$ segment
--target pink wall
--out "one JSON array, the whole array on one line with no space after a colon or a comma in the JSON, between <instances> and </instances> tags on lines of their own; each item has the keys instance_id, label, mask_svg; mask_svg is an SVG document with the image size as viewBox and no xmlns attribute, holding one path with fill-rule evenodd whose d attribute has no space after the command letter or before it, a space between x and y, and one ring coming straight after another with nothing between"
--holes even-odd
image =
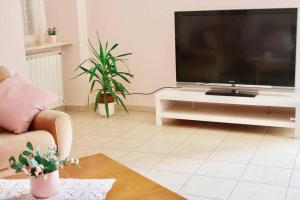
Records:
<instances>
[{"instance_id":1,"label":"pink wall","mask_svg":"<svg viewBox=\"0 0 300 200\"><path fill-rule=\"evenodd\" d=\"M72 46L63 47L62 51L63 53L63 77L65 101L66 105L88 105L88 85L86 80L82 78L71 80L75 75L74 69L81 63L80 47L79 42L79 25L78 27L76 0L45 0L46 8L47 22L48 26L53 26L57 27L58 36L58 40L63 41L72 41Z\"/></svg>"},{"instance_id":2,"label":"pink wall","mask_svg":"<svg viewBox=\"0 0 300 200\"><path fill-rule=\"evenodd\" d=\"M130 58L129 65L135 77L129 89L132 92L147 92L163 86L175 86L175 55L174 20L173 15L174 11L187 10L239 9L240 8L258 8L281 7L298 7L300 4L300 0L267 0L263 1L255 0L250 1L248 0L190 0L131 0L127 1L121 0L87 0L87 15L89 37L94 38L97 29L103 39L120 43L120 49L134 52L134 55ZM154 96L133 96L128 99L127 104L134 105L154 106Z\"/></svg>"},{"instance_id":3,"label":"pink wall","mask_svg":"<svg viewBox=\"0 0 300 200\"><path fill-rule=\"evenodd\" d=\"M0 25L1 29L0 34L0 65L8 67L12 74L17 72L25 75L25 57L23 25L22 13L21 11L20 0L1 0L0 11Z\"/></svg>"}]
</instances>

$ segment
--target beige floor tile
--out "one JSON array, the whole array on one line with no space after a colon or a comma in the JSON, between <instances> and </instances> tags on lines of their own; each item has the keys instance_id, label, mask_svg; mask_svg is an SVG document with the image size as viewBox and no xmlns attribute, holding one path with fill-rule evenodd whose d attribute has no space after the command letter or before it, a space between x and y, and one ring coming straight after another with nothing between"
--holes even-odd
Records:
<instances>
[{"instance_id":1,"label":"beige floor tile","mask_svg":"<svg viewBox=\"0 0 300 200\"><path fill-rule=\"evenodd\" d=\"M203 161L198 159L187 158L171 156L167 156L154 167L154 169L163 170L173 171L178 172L191 174L195 172L198 167L200 166Z\"/></svg>"},{"instance_id":2,"label":"beige floor tile","mask_svg":"<svg viewBox=\"0 0 300 200\"><path fill-rule=\"evenodd\" d=\"M290 188L289 188L287 193L286 196L285 200L299 200L300 198L300 189Z\"/></svg>"},{"instance_id":3,"label":"beige floor tile","mask_svg":"<svg viewBox=\"0 0 300 200\"><path fill-rule=\"evenodd\" d=\"M149 153L162 154L167 154L173 150L177 145L177 143L164 142L148 141L136 149L136 151L141 152Z\"/></svg>"},{"instance_id":4,"label":"beige floor tile","mask_svg":"<svg viewBox=\"0 0 300 200\"><path fill-rule=\"evenodd\" d=\"M206 145L218 145L223 141L226 136L227 135L219 135L209 134L204 133L202 134L194 134L187 138L187 139L182 142L188 144Z\"/></svg>"},{"instance_id":5,"label":"beige floor tile","mask_svg":"<svg viewBox=\"0 0 300 200\"><path fill-rule=\"evenodd\" d=\"M116 150L106 149L101 148L97 148L90 153L93 154L101 153L109 157L114 160L118 160L129 153L129 151Z\"/></svg>"},{"instance_id":6,"label":"beige floor tile","mask_svg":"<svg viewBox=\"0 0 300 200\"><path fill-rule=\"evenodd\" d=\"M149 130L134 129L129 131L128 131L124 134L120 135L120 138L138 139L149 139L154 137L154 136L159 134L160 133L159 131Z\"/></svg>"},{"instance_id":7,"label":"beige floor tile","mask_svg":"<svg viewBox=\"0 0 300 200\"><path fill-rule=\"evenodd\" d=\"M256 148L257 145L259 145L263 137L263 135L257 134L249 134L236 133L232 134L229 134L220 145L222 147L249 147Z\"/></svg>"},{"instance_id":8,"label":"beige floor tile","mask_svg":"<svg viewBox=\"0 0 300 200\"><path fill-rule=\"evenodd\" d=\"M236 181L216 178L206 177L197 175L193 175L189 181L181 188L179 192L184 194L188 194L202 196L212 198L220 199L224 200L227 199L234 188Z\"/></svg>"},{"instance_id":9,"label":"beige floor tile","mask_svg":"<svg viewBox=\"0 0 300 200\"><path fill-rule=\"evenodd\" d=\"M76 145L73 145L71 149L70 156L70 157L74 158L78 158L83 157L89 155L93 154L91 153L96 149L93 147L91 147L79 145L80 146Z\"/></svg>"},{"instance_id":10,"label":"beige floor tile","mask_svg":"<svg viewBox=\"0 0 300 200\"><path fill-rule=\"evenodd\" d=\"M141 122L133 120L116 119L107 119L106 125L104 126L111 128L117 128L128 129L132 129L138 126Z\"/></svg>"},{"instance_id":11,"label":"beige floor tile","mask_svg":"<svg viewBox=\"0 0 300 200\"><path fill-rule=\"evenodd\" d=\"M146 120L150 118L155 118L154 113L142 112L130 111L129 113L123 112L116 112L116 119L122 119L136 121L141 121L141 122Z\"/></svg>"},{"instance_id":12,"label":"beige floor tile","mask_svg":"<svg viewBox=\"0 0 300 200\"><path fill-rule=\"evenodd\" d=\"M284 135L276 134L278 135L273 135L267 134L263 139L262 143L283 143L294 144L298 144L300 143L300 139L299 139L292 137L285 137Z\"/></svg>"},{"instance_id":13,"label":"beige floor tile","mask_svg":"<svg viewBox=\"0 0 300 200\"><path fill-rule=\"evenodd\" d=\"M292 170L288 169L276 168L259 166L249 165L246 169L242 177L241 176L241 180L252 182L262 183L275 185L282 186L288 186Z\"/></svg>"},{"instance_id":14,"label":"beige floor tile","mask_svg":"<svg viewBox=\"0 0 300 200\"><path fill-rule=\"evenodd\" d=\"M170 153L170 155L184 157L190 158L205 159L213 152L216 147L217 146L210 145L206 145L188 144L183 143L179 145Z\"/></svg>"},{"instance_id":15,"label":"beige floor tile","mask_svg":"<svg viewBox=\"0 0 300 200\"><path fill-rule=\"evenodd\" d=\"M95 129L94 130L89 132L89 135L91 135L103 137L119 137L124 134L125 134L130 130L126 128L126 129L118 127L114 128L112 128L104 126L105 127L99 127Z\"/></svg>"},{"instance_id":16,"label":"beige floor tile","mask_svg":"<svg viewBox=\"0 0 300 200\"><path fill-rule=\"evenodd\" d=\"M250 149L246 147L235 148L223 147L218 147L209 157L208 159L213 160L225 161L232 162L247 163L250 159L254 152L253 148L250 148Z\"/></svg>"},{"instance_id":17,"label":"beige floor tile","mask_svg":"<svg viewBox=\"0 0 300 200\"><path fill-rule=\"evenodd\" d=\"M148 173L150 169L146 168L131 166L127 166L127 167L136 172L144 176Z\"/></svg>"},{"instance_id":18,"label":"beige floor tile","mask_svg":"<svg viewBox=\"0 0 300 200\"><path fill-rule=\"evenodd\" d=\"M286 200L298 200L300 188L300 157L295 158L300 146L300 139L293 139L293 129L275 128L214 123L179 120L169 120L162 126L155 126L155 113L137 112L132 112L128 115L124 112L118 112L109 119L102 117L91 111L76 112L70 112L74 130L71 157L81 157L98 153L102 153L115 160L120 160L132 169L142 174L150 174L153 179L175 191L182 187L192 193L184 193L188 199L211 200L219 200L227 198L241 173L246 170L242 177L250 181L282 185L286 186L289 172L291 179L289 192ZM271 200L283 199L285 187L240 181L230 199L239 200ZM185 186L184 184L191 176L192 172L198 173ZM294 169L299 169L291 173L291 169L296 161ZM201 165L202 159L208 159ZM245 167L248 162L253 165Z\"/></svg>"},{"instance_id":19,"label":"beige floor tile","mask_svg":"<svg viewBox=\"0 0 300 200\"><path fill-rule=\"evenodd\" d=\"M300 156L298 155L296 159L296 160L295 164L294 169L296 169L300 170Z\"/></svg>"},{"instance_id":20,"label":"beige floor tile","mask_svg":"<svg viewBox=\"0 0 300 200\"><path fill-rule=\"evenodd\" d=\"M82 124L75 126L74 124L73 127L73 135L87 135L94 131L94 130L98 128L94 126L83 125Z\"/></svg>"},{"instance_id":21,"label":"beige floor tile","mask_svg":"<svg viewBox=\"0 0 300 200\"><path fill-rule=\"evenodd\" d=\"M265 166L273 167L288 168L292 168L294 164L296 156L295 155L287 154L270 153L264 152L256 152L253 156L250 162L250 164Z\"/></svg>"},{"instance_id":22,"label":"beige floor tile","mask_svg":"<svg viewBox=\"0 0 300 200\"><path fill-rule=\"evenodd\" d=\"M152 130L159 131L164 130L164 126L156 126L155 121L149 120L145 120L147 121L142 122L138 125L135 128L135 129L140 130Z\"/></svg>"},{"instance_id":23,"label":"beige floor tile","mask_svg":"<svg viewBox=\"0 0 300 200\"><path fill-rule=\"evenodd\" d=\"M282 142L278 142L272 141L274 142L268 141L263 141L258 147L257 149L258 151L274 153L292 154L297 154L298 148L299 150L299 145L298 143Z\"/></svg>"},{"instance_id":24,"label":"beige floor tile","mask_svg":"<svg viewBox=\"0 0 300 200\"><path fill-rule=\"evenodd\" d=\"M109 143L102 148L115 150L130 151L135 149L139 146L145 142L145 140L129 139L119 138Z\"/></svg>"},{"instance_id":25,"label":"beige floor tile","mask_svg":"<svg viewBox=\"0 0 300 200\"><path fill-rule=\"evenodd\" d=\"M177 192L184 184L189 178L192 175L180 173L167 171L159 170L151 170L145 175L149 178L154 181L171 190L175 192Z\"/></svg>"},{"instance_id":26,"label":"beige floor tile","mask_svg":"<svg viewBox=\"0 0 300 200\"><path fill-rule=\"evenodd\" d=\"M300 170L294 170L292 173L291 179L290 182L290 187L295 187L300 188Z\"/></svg>"},{"instance_id":27,"label":"beige floor tile","mask_svg":"<svg viewBox=\"0 0 300 200\"><path fill-rule=\"evenodd\" d=\"M165 142L169 142L180 143L190 136L192 134L187 133L177 132L171 132L161 131L153 137L151 139L152 141Z\"/></svg>"},{"instance_id":28,"label":"beige floor tile","mask_svg":"<svg viewBox=\"0 0 300 200\"><path fill-rule=\"evenodd\" d=\"M256 183L239 182L230 197L229 200L284 200L286 191L286 188L282 187L269 185Z\"/></svg>"},{"instance_id":29,"label":"beige floor tile","mask_svg":"<svg viewBox=\"0 0 300 200\"><path fill-rule=\"evenodd\" d=\"M239 179L243 172L246 167L246 164L235 163L219 161L213 161L207 160L200 166L196 172L196 174L220 178Z\"/></svg>"},{"instance_id":30,"label":"beige floor tile","mask_svg":"<svg viewBox=\"0 0 300 200\"><path fill-rule=\"evenodd\" d=\"M162 155L145 153L135 152L131 152L119 160L121 163L127 166L133 166L137 167L148 168L149 169L153 167L162 160L164 156Z\"/></svg>"},{"instance_id":31,"label":"beige floor tile","mask_svg":"<svg viewBox=\"0 0 300 200\"><path fill-rule=\"evenodd\" d=\"M223 130L222 128L217 126L218 127L214 127L213 125L217 125L219 123L213 123L215 124L210 124L212 125L207 127L207 126L196 129L198 130L192 134L197 135L204 135L209 134L210 136L219 137L224 137L228 135L229 134L229 130L226 130L226 125Z\"/></svg>"},{"instance_id":32,"label":"beige floor tile","mask_svg":"<svg viewBox=\"0 0 300 200\"><path fill-rule=\"evenodd\" d=\"M216 200L214 199L208 198L194 195L184 194L180 194L180 195L189 200Z\"/></svg>"},{"instance_id":33,"label":"beige floor tile","mask_svg":"<svg viewBox=\"0 0 300 200\"><path fill-rule=\"evenodd\" d=\"M114 137L103 137L92 135L87 135L89 136L85 136L77 140L74 144L77 145L88 146L102 148L109 143L117 139L113 138Z\"/></svg>"}]
</instances>

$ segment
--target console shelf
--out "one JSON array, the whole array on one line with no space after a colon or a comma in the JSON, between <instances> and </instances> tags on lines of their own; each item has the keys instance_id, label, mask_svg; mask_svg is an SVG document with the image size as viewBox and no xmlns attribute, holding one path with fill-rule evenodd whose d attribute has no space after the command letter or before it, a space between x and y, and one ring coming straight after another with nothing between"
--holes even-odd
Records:
<instances>
[{"instance_id":1,"label":"console shelf","mask_svg":"<svg viewBox=\"0 0 300 200\"><path fill-rule=\"evenodd\" d=\"M298 117L299 113L300 98L296 93L288 94L260 94L255 97L239 97L215 96L205 95L205 91L187 91L176 89L168 89L156 94L156 123L158 126L162 125L164 119L178 119L225 123L242 124L278 127L295 128L295 137L300 137Z\"/></svg>"}]
</instances>

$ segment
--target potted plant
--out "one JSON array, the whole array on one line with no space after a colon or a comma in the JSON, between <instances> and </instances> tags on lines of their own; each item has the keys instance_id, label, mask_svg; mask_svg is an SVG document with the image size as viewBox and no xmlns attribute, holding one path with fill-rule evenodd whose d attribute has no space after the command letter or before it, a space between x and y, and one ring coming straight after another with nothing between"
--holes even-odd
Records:
<instances>
[{"instance_id":1,"label":"potted plant","mask_svg":"<svg viewBox=\"0 0 300 200\"><path fill-rule=\"evenodd\" d=\"M56 43L57 41L57 36L56 27L49 27L47 33L48 31L49 41L51 43Z\"/></svg>"},{"instance_id":2,"label":"potted plant","mask_svg":"<svg viewBox=\"0 0 300 200\"><path fill-rule=\"evenodd\" d=\"M121 81L125 81L126 83L130 83L130 79L134 76L130 73L126 64L126 57L133 53L125 53L117 55L113 53L118 46L118 44L115 44L110 47L109 43L107 41L104 46L100 39L97 33L98 41L98 48L94 47L94 46L89 39L90 50L93 55L89 58L83 61L78 67L75 71L79 69L83 71L78 75L76 77L86 74L89 76L89 81L91 85L90 93L96 93L94 107L94 111L98 111L101 116L110 117L114 112L115 101L119 106L120 104L127 113L128 111L126 107L121 98L121 97L126 98L126 96L129 92L128 91ZM121 71L119 68L121 63L126 67L127 71Z\"/></svg>"},{"instance_id":3,"label":"potted plant","mask_svg":"<svg viewBox=\"0 0 300 200\"><path fill-rule=\"evenodd\" d=\"M59 160L59 154L57 150L56 146L51 146L43 156L38 148L34 150L32 144L28 141L26 145L26 149L20 154L18 160L13 156L9 158L10 167L15 170L16 173L23 172L30 177L31 192L34 197L41 198L48 198L56 194L59 190L59 174L58 169L66 165L70 164L77 167L79 166L79 159L67 159Z\"/></svg>"}]
</instances>

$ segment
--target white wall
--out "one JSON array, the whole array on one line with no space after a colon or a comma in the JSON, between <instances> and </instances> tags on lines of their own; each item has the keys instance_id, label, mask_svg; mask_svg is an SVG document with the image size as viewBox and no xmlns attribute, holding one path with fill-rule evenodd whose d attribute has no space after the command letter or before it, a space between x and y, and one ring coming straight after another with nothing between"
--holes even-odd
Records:
<instances>
[{"instance_id":1,"label":"white wall","mask_svg":"<svg viewBox=\"0 0 300 200\"><path fill-rule=\"evenodd\" d=\"M87 43L87 37L85 33L87 28L83 24L87 22L83 15L85 10L82 13L81 9L85 9L80 7L85 4L83 0L74 1L76 0L45 0L46 5L46 9L47 23L49 27L53 26L57 27L58 41L69 41L73 44L62 49L63 55L63 76L65 103L67 105L73 105L78 106L87 105L88 101L89 87L87 79L82 77L76 79L72 79L78 73L74 72L77 67L87 55L86 51L83 46L84 38ZM78 5L78 2L82 4Z\"/></svg>"},{"instance_id":2,"label":"white wall","mask_svg":"<svg viewBox=\"0 0 300 200\"><path fill-rule=\"evenodd\" d=\"M25 76L25 60L24 39L23 22L21 9L21 5L20 0L1 0L0 7L0 25L1 29L0 34L0 65L8 67L12 74L17 72Z\"/></svg>"},{"instance_id":3,"label":"white wall","mask_svg":"<svg viewBox=\"0 0 300 200\"><path fill-rule=\"evenodd\" d=\"M134 55L130 57L129 65L135 77L129 89L133 92L147 92L163 86L175 86L176 81L175 74L175 49L174 26L174 11L193 10L237 9L266 8L299 7L300 1L298 0L236 0L125 0L111 0L107 1L103 0L87 0L87 16L89 37L94 38L97 29L103 39L120 43L120 49L134 52ZM154 106L154 96L133 96L128 99L127 104L135 105ZM297 79L300 80L300 70L297 70ZM297 81L297 85L300 86L300 81ZM299 58L299 52L296 57ZM298 34L298 42L300 37Z\"/></svg>"}]
</instances>

